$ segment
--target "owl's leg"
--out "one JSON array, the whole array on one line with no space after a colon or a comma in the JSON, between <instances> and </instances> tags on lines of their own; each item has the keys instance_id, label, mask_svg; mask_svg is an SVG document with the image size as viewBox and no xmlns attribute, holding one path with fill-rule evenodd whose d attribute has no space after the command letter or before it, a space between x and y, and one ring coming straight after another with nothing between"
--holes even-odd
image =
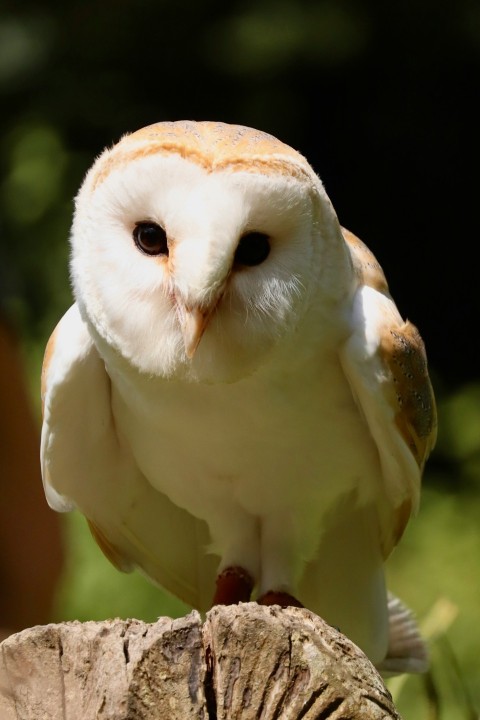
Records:
<instances>
[{"instance_id":1,"label":"owl's leg","mask_svg":"<svg viewBox=\"0 0 480 720\"><path fill-rule=\"evenodd\" d=\"M302 603L295 596L305 565L305 549L308 545L304 525L295 521L294 513L263 517L261 528L261 576L259 586L259 596L257 602L264 605L273 605L303 607Z\"/></svg>"},{"instance_id":2,"label":"owl's leg","mask_svg":"<svg viewBox=\"0 0 480 720\"><path fill-rule=\"evenodd\" d=\"M212 603L213 605L222 604L226 605L249 601L254 586L259 575L259 527L257 519L240 511L236 507L236 512L229 515L218 513L215 520L210 522L210 530L213 542L212 546L222 557L216 581L216 588ZM225 522L224 517L229 517L229 523Z\"/></svg>"}]
</instances>

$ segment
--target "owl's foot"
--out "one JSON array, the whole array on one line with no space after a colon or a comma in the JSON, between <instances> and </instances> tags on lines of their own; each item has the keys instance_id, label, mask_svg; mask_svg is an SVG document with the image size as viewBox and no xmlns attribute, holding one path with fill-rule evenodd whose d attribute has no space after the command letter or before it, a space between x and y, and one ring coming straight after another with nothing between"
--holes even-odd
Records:
<instances>
[{"instance_id":1,"label":"owl's foot","mask_svg":"<svg viewBox=\"0 0 480 720\"><path fill-rule=\"evenodd\" d=\"M217 577L216 582L216 589L213 600L212 605L226 605L237 604L241 602L248 602L254 585L254 582L249 573L239 566L226 567Z\"/></svg>"},{"instance_id":2,"label":"owl's foot","mask_svg":"<svg viewBox=\"0 0 480 720\"><path fill-rule=\"evenodd\" d=\"M297 599L288 593L280 591L269 591L261 596L257 601L259 604L268 606L273 605L278 605L282 607L287 607L291 606L300 608L305 607Z\"/></svg>"}]
</instances>

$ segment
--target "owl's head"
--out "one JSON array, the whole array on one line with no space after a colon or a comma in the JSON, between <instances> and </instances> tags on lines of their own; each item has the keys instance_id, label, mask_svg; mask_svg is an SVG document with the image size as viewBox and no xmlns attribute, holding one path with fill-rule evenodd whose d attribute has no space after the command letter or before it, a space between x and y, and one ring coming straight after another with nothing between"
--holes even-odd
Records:
<instances>
[{"instance_id":1,"label":"owl's head","mask_svg":"<svg viewBox=\"0 0 480 720\"><path fill-rule=\"evenodd\" d=\"M156 376L211 380L234 380L254 370L285 337L295 332L315 294L322 273L331 270L331 247L339 245L341 234L335 214L318 178L301 154L269 135L246 127L206 122L168 122L149 126L125 137L95 160L78 195L71 237L72 251L71 269L76 298L104 356L113 350L141 372Z\"/></svg>"}]
</instances>

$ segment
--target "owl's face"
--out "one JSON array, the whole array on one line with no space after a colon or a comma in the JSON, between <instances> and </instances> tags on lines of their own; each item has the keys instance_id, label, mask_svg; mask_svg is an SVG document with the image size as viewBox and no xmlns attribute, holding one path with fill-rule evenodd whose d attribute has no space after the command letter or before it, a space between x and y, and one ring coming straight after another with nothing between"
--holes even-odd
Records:
<instances>
[{"instance_id":1,"label":"owl's face","mask_svg":"<svg viewBox=\"0 0 480 720\"><path fill-rule=\"evenodd\" d=\"M286 334L292 333L304 313L318 276L322 244L317 240L325 219L318 210L318 198L322 193L321 185L302 157L274 139L249 129L206 123L164 123L132 134L99 158L90 171L78 197L72 233L72 274L76 296L102 347L112 348L141 372L156 376L232 381L256 369ZM324 215L332 212L327 201L323 202Z\"/></svg>"}]
</instances>

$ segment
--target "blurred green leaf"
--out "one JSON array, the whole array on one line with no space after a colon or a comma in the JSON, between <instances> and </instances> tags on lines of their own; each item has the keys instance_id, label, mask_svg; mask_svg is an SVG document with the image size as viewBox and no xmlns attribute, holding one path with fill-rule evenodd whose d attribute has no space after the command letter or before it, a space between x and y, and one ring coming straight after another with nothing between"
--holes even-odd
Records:
<instances>
[{"instance_id":1,"label":"blurred green leaf","mask_svg":"<svg viewBox=\"0 0 480 720\"><path fill-rule=\"evenodd\" d=\"M54 24L51 17L46 14L33 13L17 17L10 16L0 17L0 86L8 87L15 83L21 82L23 78L38 71L39 67L47 61L53 35Z\"/></svg>"},{"instance_id":2,"label":"blurred green leaf","mask_svg":"<svg viewBox=\"0 0 480 720\"><path fill-rule=\"evenodd\" d=\"M57 203L62 195L62 183L67 163L67 156L59 135L53 128L41 125L18 128L4 141L8 148L7 157L9 168L1 190L3 203L7 216L21 227L32 225L40 220L47 210Z\"/></svg>"},{"instance_id":3,"label":"blurred green leaf","mask_svg":"<svg viewBox=\"0 0 480 720\"><path fill-rule=\"evenodd\" d=\"M460 461L467 461L477 454L480 460L480 384L472 383L461 388L442 400L439 407L439 444L443 451Z\"/></svg>"},{"instance_id":4,"label":"blurred green leaf","mask_svg":"<svg viewBox=\"0 0 480 720\"><path fill-rule=\"evenodd\" d=\"M351 59L367 44L369 32L368 18L355 4L323 0L315 4L309 5L295 2L263 3L213 24L208 33L205 48L207 54L218 65L219 58L226 69L236 74L264 72L284 67L294 59L314 60L329 65L334 65Z\"/></svg>"}]
</instances>

